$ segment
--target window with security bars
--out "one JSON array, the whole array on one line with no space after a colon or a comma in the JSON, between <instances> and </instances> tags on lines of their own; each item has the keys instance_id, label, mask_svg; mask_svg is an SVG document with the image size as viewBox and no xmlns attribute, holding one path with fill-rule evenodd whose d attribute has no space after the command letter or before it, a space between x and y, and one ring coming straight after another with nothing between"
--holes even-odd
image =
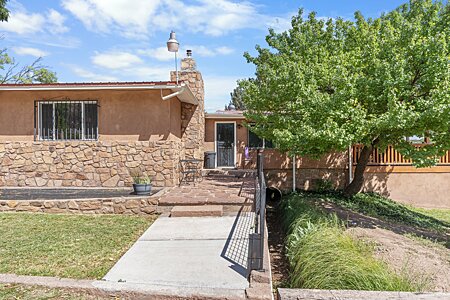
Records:
<instances>
[{"instance_id":1,"label":"window with security bars","mask_svg":"<svg viewBox=\"0 0 450 300\"><path fill-rule=\"evenodd\" d=\"M35 140L97 140L98 136L98 106L97 101L37 101L35 107Z\"/></svg>"}]
</instances>

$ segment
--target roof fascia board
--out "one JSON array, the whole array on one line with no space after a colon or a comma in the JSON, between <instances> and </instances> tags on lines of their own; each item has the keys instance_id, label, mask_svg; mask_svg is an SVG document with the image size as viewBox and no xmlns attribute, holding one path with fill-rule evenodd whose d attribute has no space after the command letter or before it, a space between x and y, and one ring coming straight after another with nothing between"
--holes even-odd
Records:
<instances>
[{"instance_id":1,"label":"roof fascia board","mask_svg":"<svg viewBox=\"0 0 450 300\"><path fill-rule=\"evenodd\" d=\"M85 86L81 85L77 86L75 85L69 86L71 85L38 86L40 85L32 86L0 86L0 91L41 91L64 90L171 90L172 92L183 91L177 97L180 101L196 105L198 104L198 101L188 86L184 84L179 85L87 85Z\"/></svg>"}]
</instances>

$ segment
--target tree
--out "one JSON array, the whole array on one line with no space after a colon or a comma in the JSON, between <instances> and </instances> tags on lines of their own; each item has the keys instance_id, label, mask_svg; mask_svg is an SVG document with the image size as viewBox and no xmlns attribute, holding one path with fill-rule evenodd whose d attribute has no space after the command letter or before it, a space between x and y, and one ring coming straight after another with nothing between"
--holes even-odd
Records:
<instances>
[{"instance_id":1,"label":"tree","mask_svg":"<svg viewBox=\"0 0 450 300\"><path fill-rule=\"evenodd\" d=\"M266 40L270 48L256 47L258 55L254 57L247 53L243 54L248 61L256 65L256 81L243 81L240 85L244 91L244 102L247 108L246 116L256 122L255 132L261 136L274 141L281 150L296 154L317 157L333 151L344 151L351 145L358 143L364 145L354 175L354 179L343 191L349 197L362 189L364 171L374 147L384 150L388 145L393 145L406 157L412 159L416 167L432 166L450 147L450 5L439 1L425 0L412 0L398 8L375 19L365 19L360 12L355 12L355 21L340 19L319 20L313 12L305 20L302 16L302 9L291 21L292 28L282 34L270 30ZM418 149L404 138L415 135L428 137L431 142Z\"/></svg>"},{"instance_id":2,"label":"tree","mask_svg":"<svg viewBox=\"0 0 450 300\"><path fill-rule=\"evenodd\" d=\"M9 14L9 10L6 8L6 4L7 0L0 0L0 21L8 21Z\"/></svg>"},{"instance_id":3,"label":"tree","mask_svg":"<svg viewBox=\"0 0 450 300\"><path fill-rule=\"evenodd\" d=\"M4 71L0 75L0 84L11 83L49 83L56 82L57 78L55 73L49 70L44 66L40 64L42 58L36 59L32 64L28 65L20 66L18 62L16 62L14 58L10 57L6 51L6 49L0 50L0 69Z\"/></svg>"},{"instance_id":4,"label":"tree","mask_svg":"<svg viewBox=\"0 0 450 300\"><path fill-rule=\"evenodd\" d=\"M42 83L47 83L56 82L57 80L56 74L45 67L41 63L42 58L38 58L31 64L22 66L12 57L7 54L7 49L0 50L0 68L3 72L0 75L0 84L9 83L33 83L37 82ZM9 11L6 7L7 0L0 0L0 22L8 21Z\"/></svg>"},{"instance_id":5,"label":"tree","mask_svg":"<svg viewBox=\"0 0 450 300\"><path fill-rule=\"evenodd\" d=\"M241 86L240 87L240 82L238 79L237 83L238 85L237 86L230 94L231 99L230 104L233 104L236 110L246 110L245 105L243 101L243 90Z\"/></svg>"}]
</instances>

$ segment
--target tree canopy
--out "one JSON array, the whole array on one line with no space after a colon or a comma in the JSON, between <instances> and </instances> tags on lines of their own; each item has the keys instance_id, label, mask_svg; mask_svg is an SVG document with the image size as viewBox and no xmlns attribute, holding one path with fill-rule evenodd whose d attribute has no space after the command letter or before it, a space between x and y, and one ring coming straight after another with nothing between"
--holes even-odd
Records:
<instances>
[{"instance_id":1,"label":"tree canopy","mask_svg":"<svg viewBox=\"0 0 450 300\"><path fill-rule=\"evenodd\" d=\"M230 99L230 104L233 104L236 110L246 110L245 105L243 101L243 89L240 85L240 81L238 81L237 84L238 84L236 88L230 93L231 101Z\"/></svg>"},{"instance_id":2,"label":"tree canopy","mask_svg":"<svg viewBox=\"0 0 450 300\"><path fill-rule=\"evenodd\" d=\"M9 11L6 7L7 0L0 0L0 21L7 21L9 16Z\"/></svg>"},{"instance_id":3,"label":"tree canopy","mask_svg":"<svg viewBox=\"0 0 450 300\"><path fill-rule=\"evenodd\" d=\"M240 85L244 90L244 102L247 108L247 117L256 121L256 133L275 142L281 150L297 154L317 157L332 151L343 151L356 142L364 145L360 164L363 172L373 146L383 149L388 145L393 145L405 156L412 159L416 166L430 166L450 147L450 5L441 1L423 0L414 0L374 19L366 19L360 12L356 12L354 21L339 18L325 20L312 13L305 19L302 10L292 18L292 28L279 34L270 29L266 39L269 49L256 45L257 56L245 55L248 61L256 66L256 80L242 81ZM431 143L419 148L409 143L404 137L415 136L427 136ZM361 187L362 182L355 182L352 193ZM359 171L357 166L355 181Z\"/></svg>"}]
</instances>

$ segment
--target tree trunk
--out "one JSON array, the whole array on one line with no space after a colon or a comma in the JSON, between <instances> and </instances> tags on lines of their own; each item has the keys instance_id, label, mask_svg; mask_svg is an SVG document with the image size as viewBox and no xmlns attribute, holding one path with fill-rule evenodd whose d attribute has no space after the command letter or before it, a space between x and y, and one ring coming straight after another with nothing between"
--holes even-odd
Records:
<instances>
[{"instance_id":1,"label":"tree trunk","mask_svg":"<svg viewBox=\"0 0 450 300\"><path fill-rule=\"evenodd\" d=\"M364 172L369 161L373 148L373 144L369 146L365 145L364 146L361 152L358 162L356 166L354 175L353 180L343 191L345 196L348 197L352 196L356 194L361 190L364 183Z\"/></svg>"}]
</instances>

